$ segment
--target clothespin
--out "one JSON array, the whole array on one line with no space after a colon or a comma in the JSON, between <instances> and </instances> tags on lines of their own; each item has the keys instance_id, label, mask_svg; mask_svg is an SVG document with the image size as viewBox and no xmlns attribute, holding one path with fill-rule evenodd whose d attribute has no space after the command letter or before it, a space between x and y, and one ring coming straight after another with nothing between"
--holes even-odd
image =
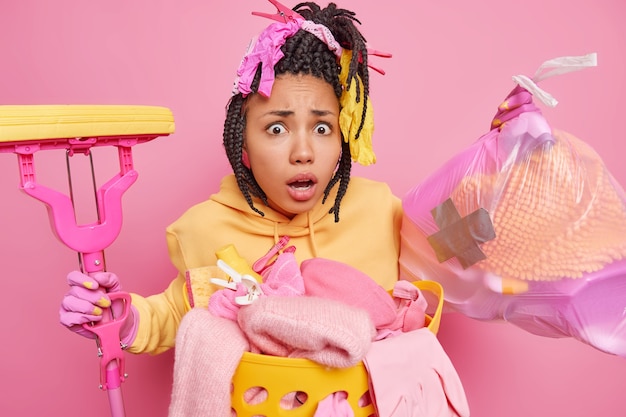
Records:
<instances>
[{"instance_id":1,"label":"clothespin","mask_svg":"<svg viewBox=\"0 0 626 417\"><path fill-rule=\"evenodd\" d=\"M235 302L239 305L248 305L255 301L258 297L264 294L262 289L259 283L252 277L248 275L243 275L241 283L246 287L247 291L247 295L235 297Z\"/></svg>"},{"instance_id":2,"label":"clothespin","mask_svg":"<svg viewBox=\"0 0 626 417\"><path fill-rule=\"evenodd\" d=\"M252 12L252 15L268 18L282 23L286 23L291 20L293 21L298 20L304 20L304 18L298 13L283 5L275 0L267 0L271 3L277 8L277 12L273 14L264 13L260 12Z\"/></svg>"},{"instance_id":3,"label":"clothespin","mask_svg":"<svg viewBox=\"0 0 626 417\"><path fill-rule=\"evenodd\" d=\"M370 55L386 58L391 58L393 54L385 52L376 50L374 49L367 48L368 57Z\"/></svg>"},{"instance_id":4,"label":"clothespin","mask_svg":"<svg viewBox=\"0 0 626 417\"><path fill-rule=\"evenodd\" d=\"M295 251L295 247L290 247L294 249L285 248L289 241L290 240L289 236L282 236L279 240L265 255L260 258L252 265L252 269L257 272L262 274L265 269L271 266L270 261L283 249L291 251Z\"/></svg>"},{"instance_id":5,"label":"clothespin","mask_svg":"<svg viewBox=\"0 0 626 417\"><path fill-rule=\"evenodd\" d=\"M391 58L393 54L381 51L380 51L373 49L367 48L368 57L371 56L375 56L385 58ZM385 75L385 71L381 69L374 66L368 61L368 67L374 70L382 75ZM363 59L361 55L359 57L359 62L362 63Z\"/></svg>"},{"instance_id":6,"label":"clothespin","mask_svg":"<svg viewBox=\"0 0 626 417\"><path fill-rule=\"evenodd\" d=\"M229 279L227 280L222 279L218 278L211 278L210 281L211 283L233 290L237 290L237 283L240 279L241 275L229 266L223 261L218 259L217 262L217 266L229 275Z\"/></svg>"},{"instance_id":7,"label":"clothespin","mask_svg":"<svg viewBox=\"0 0 626 417\"><path fill-rule=\"evenodd\" d=\"M242 280L242 275L224 261L218 258L217 262L217 266L229 276L229 279L227 280L216 278L211 278L210 281L212 283L233 290L237 290L237 283L240 283Z\"/></svg>"},{"instance_id":8,"label":"clothespin","mask_svg":"<svg viewBox=\"0 0 626 417\"><path fill-rule=\"evenodd\" d=\"M235 297L235 302L239 305L246 305L250 304L260 296L264 294L259 282L253 277L247 274L241 274L221 259L217 259L217 266L231 278L227 280L216 278L211 278L209 282L233 290L237 290L237 285L241 284L247 289L247 294L242 296Z\"/></svg>"}]
</instances>

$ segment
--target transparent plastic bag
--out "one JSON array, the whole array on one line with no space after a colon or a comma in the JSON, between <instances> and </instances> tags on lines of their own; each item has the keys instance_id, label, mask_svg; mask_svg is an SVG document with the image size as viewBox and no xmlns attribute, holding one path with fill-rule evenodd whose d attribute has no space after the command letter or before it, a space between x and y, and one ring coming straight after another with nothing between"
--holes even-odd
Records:
<instances>
[{"instance_id":1,"label":"transparent plastic bag","mask_svg":"<svg viewBox=\"0 0 626 417\"><path fill-rule=\"evenodd\" d=\"M507 97L494 118L491 130L411 190L403 199L404 215L400 263L402 279L424 279L438 281L445 288L446 308L480 320L506 320L534 334L551 337L573 337L602 351L626 357L626 198L623 190L608 171L598 154L586 143L570 134L551 128L533 101L533 94L520 84Z\"/></svg>"}]
</instances>

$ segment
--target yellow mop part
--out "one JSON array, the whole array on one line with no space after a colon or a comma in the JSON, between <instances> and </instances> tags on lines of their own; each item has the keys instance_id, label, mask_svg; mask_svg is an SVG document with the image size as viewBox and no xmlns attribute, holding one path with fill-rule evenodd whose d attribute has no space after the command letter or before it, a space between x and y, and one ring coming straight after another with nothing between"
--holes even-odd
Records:
<instances>
[{"instance_id":1,"label":"yellow mop part","mask_svg":"<svg viewBox=\"0 0 626 417\"><path fill-rule=\"evenodd\" d=\"M39 140L48 140L72 138L122 136L137 135L167 135L174 132L174 118L169 108L154 106L122 105L0 105L0 143Z\"/></svg>"}]
</instances>

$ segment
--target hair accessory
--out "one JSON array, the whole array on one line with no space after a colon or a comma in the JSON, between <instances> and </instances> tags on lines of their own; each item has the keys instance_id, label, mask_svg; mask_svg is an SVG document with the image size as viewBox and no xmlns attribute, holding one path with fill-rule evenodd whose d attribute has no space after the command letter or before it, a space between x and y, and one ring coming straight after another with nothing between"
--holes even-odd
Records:
<instances>
[{"instance_id":1,"label":"hair accessory","mask_svg":"<svg viewBox=\"0 0 626 417\"><path fill-rule=\"evenodd\" d=\"M375 163L376 159L372 146L372 138L374 126L372 105L368 97L361 96L364 86L359 74L349 77L349 70L352 58L352 51L343 49L326 26L311 21L305 20L303 16L283 5L276 0L267 0L278 9L274 14L259 12L252 12L253 15L264 17L276 21L268 26L258 37L252 40L237 72L233 94L241 93L244 97L251 93L251 84L256 74L259 64L261 64L261 75L258 92L268 98L275 78L274 67L284 55L280 49L286 40L301 29L312 34L325 43L336 56L341 69L339 80L344 88L340 100L341 109L339 122L344 139L349 144L352 160L365 166ZM367 48L367 55L389 58L392 54ZM367 63L368 67L384 75L384 71ZM362 65L366 58L359 54L358 60Z\"/></svg>"},{"instance_id":2,"label":"hair accessory","mask_svg":"<svg viewBox=\"0 0 626 417\"><path fill-rule=\"evenodd\" d=\"M368 57L373 56L375 56L385 58L391 58L393 54L389 53L368 48L367 49L367 53ZM368 62L368 67L374 70L382 75L385 75L385 71L372 65ZM362 56L359 56L359 62L362 64L363 60Z\"/></svg>"},{"instance_id":3,"label":"hair accessory","mask_svg":"<svg viewBox=\"0 0 626 417\"><path fill-rule=\"evenodd\" d=\"M276 7L278 13L271 14L260 12L252 12L252 15L260 16L263 17L278 21L279 22L286 23L291 20L302 19L304 18L301 15L284 5L275 0L267 0Z\"/></svg>"},{"instance_id":4,"label":"hair accessory","mask_svg":"<svg viewBox=\"0 0 626 417\"><path fill-rule=\"evenodd\" d=\"M348 86L348 77L350 64L352 57L352 51L348 50L344 50L340 61L341 71L339 78L341 83L344 87L340 100L341 110L339 118L339 124L345 140L349 145L352 159L364 166L376 163L376 159L372 146L372 137L374 128L373 111L372 105L368 97L363 96L364 87L361 79L358 74L355 75ZM368 107L364 107L366 102ZM361 97L358 96L360 91Z\"/></svg>"},{"instance_id":5,"label":"hair accessory","mask_svg":"<svg viewBox=\"0 0 626 417\"><path fill-rule=\"evenodd\" d=\"M257 70L258 65L261 64L261 77L258 92L264 96L269 97L274 80L274 67L279 60L284 56L280 48L285 42L287 38L292 36L300 29L301 21L290 20L285 23L274 23L268 26L258 37L256 41L253 39L247 52L243 59L237 72L234 93L240 92L244 97L252 92L251 85Z\"/></svg>"},{"instance_id":6,"label":"hair accessory","mask_svg":"<svg viewBox=\"0 0 626 417\"><path fill-rule=\"evenodd\" d=\"M306 20L298 13L275 0L269 0L277 9L277 13L273 14L269 14L260 12L252 12L253 15L264 17L283 23L295 22L301 25L300 28L316 36L328 46L330 50L334 52L337 57L340 58L342 49L328 28L323 25L310 21Z\"/></svg>"},{"instance_id":7,"label":"hair accessory","mask_svg":"<svg viewBox=\"0 0 626 417\"><path fill-rule=\"evenodd\" d=\"M336 55L337 59L340 59L343 49L335 39L332 33L326 26L312 22L313 21L304 20L301 25L301 29L307 31L315 36L327 45L329 49Z\"/></svg>"},{"instance_id":8,"label":"hair accessory","mask_svg":"<svg viewBox=\"0 0 626 417\"><path fill-rule=\"evenodd\" d=\"M237 72L233 94L240 92L245 96L251 93L251 84L260 62L262 66L261 78L258 92L269 98L274 80L274 66L284 55L280 49L287 39L292 36L300 29L304 30L312 34L325 43L328 47L340 59L343 50L328 28L323 25L310 21L305 20L304 17L275 0L269 0L277 9L277 13L273 14L258 12L251 12L255 15L268 18L277 22L270 25L256 38L252 40Z\"/></svg>"}]
</instances>

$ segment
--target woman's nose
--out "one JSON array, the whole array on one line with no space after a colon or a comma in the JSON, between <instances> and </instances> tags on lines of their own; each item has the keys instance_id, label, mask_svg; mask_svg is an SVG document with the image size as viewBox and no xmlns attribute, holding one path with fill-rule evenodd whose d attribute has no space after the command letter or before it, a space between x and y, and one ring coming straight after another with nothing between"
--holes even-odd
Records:
<instances>
[{"instance_id":1,"label":"woman's nose","mask_svg":"<svg viewBox=\"0 0 626 417\"><path fill-rule=\"evenodd\" d=\"M291 159L292 163L303 164L312 163L314 159L314 152L310 138L305 134L301 134L294 138L293 147L291 155Z\"/></svg>"}]
</instances>

